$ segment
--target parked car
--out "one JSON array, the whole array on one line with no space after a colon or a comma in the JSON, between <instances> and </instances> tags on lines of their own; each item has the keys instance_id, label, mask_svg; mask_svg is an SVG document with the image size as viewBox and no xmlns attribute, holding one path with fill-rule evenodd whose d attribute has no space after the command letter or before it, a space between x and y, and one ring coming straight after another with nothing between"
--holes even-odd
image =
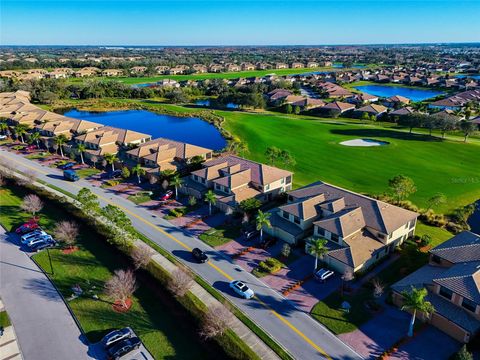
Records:
<instances>
[{"instance_id":1,"label":"parked car","mask_svg":"<svg viewBox=\"0 0 480 360\"><path fill-rule=\"evenodd\" d=\"M166 201L172 198L173 196L173 191L171 190L166 191L160 198L160 201Z\"/></svg>"},{"instance_id":2,"label":"parked car","mask_svg":"<svg viewBox=\"0 0 480 360\"><path fill-rule=\"evenodd\" d=\"M8 138L7 137L6 135L0 135L0 140L4 140Z\"/></svg>"},{"instance_id":3,"label":"parked car","mask_svg":"<svg viewBox=\"0 0 480 360\"><path fill-rule=\"evenodd\" d=\"M247 285L240 281L236 280L230 282L230 286L237 294L246 299L251 299L254 295L254 291L250 289Z\"/></svg>"},{"instance_id":4,"label":"parked car","mask_svg":"<svg viewBox=\"0 0 480 360\"><path fill-rule=\"evenodd\" d=\"M140 339L137 337L131 337L133 338L128 338L120 341L114 344L114 345L107 349L108 355L109 355L109 359L114 359L116 360L125 355L140 347L141 343Z\"/></svg>"},{"instance_id":5,"label":"parked car","mask_svg":"<svg viewBox=\"0 0 480 360\"><path fill-rule=\"evenodd\" d=\"M50 236L50 239L46 239L42 241L39 241L32 245L27 248L32 251L38 251L43 249L52 247L56 245L56 242Z\"/></svg>"},{"instance_id":6,"label":"parked car","mask_svg":"<svg viewBox=\"0 0 480 360\"><path fill-rule=\"evenodd\" d=\"M255 229L249 229L245 230L243 234L246 240L250 240L253 239L259 235L259 231L254 228Z\"/></svg>"},{"instance_id":7,"label":"parked car","mask_svg":"<svg viewBox=\"0 0 480 360\"><path fill-rule=\"evenodd\" d=\"M116 179L121 177L122 175L122 171L118 169L116 170L115 170L109 173L108 176L109 179Z\"/></svg>"},{"instance_id":8,"label":"parked car","mask_svg":"<svg viewBox=\"0 0 480 360\"><path fill-rule=\"evenodd\" d=\"M50 235L46 234L48 235L43 235L30 240L26 243L25 243L27 247L31 249L38 245L39 244L43 243L47 243L54 242L53 238Z\"/></svg>"},{"instance_id":9,"label":"parked car","mask_svg":"<svg viewBox=\"0 0 480 360\"><path fill-rule=\"evenodd\" d=\"M63 175L64 179L75 182L76 180L77 182L80 178L77 173L73 170L69 169L71 170L64 170Z\"/></svg>"},{"instance_id":10,"label":"parked car","mask_svg":"<svg viewBox=\"0 0 480 360\"><path fill-rule=\"evenodd\" d=\"M192 255L198 262L203 263L207 262L208 260L208 256L202 250L198 248L194 248L192 251Z\"/></svg>"},{"instance_id":11,"label":"parked car","mask_svg":"<svg viewBox=\"0 0 480 360\"><path fill-rule=\"evenodd\" d=\"M318 270L314 275L316 279L322 282L326 281L329 278L334 275L334 271L321 268L323 269Z\"/></svg>"},{"instance_id":12,"label":"parked car","mask_svg":"<svg viewBox=\"0 0 480 360\"><path fill-rule=\"evenodd\" d=\"M34 230L39 228L38 221L39 219L35 217L33 218L32 218L27 222L18 227L15 231L18 234L25 234L34 231Z\"/></svg>"},{"instance_id":13,"label":"parked car","mask_svg":"<svg viewBox=\"0 0 480 360\"><path fill-rule=\"evenodd\" d=\"M22 244L26 244L31 240L37 238L41 236L48 235L47 233L40 228L38 228L33 231L21 236L21 242Z\"/></svg>"},{"instance_id":14,"label":"parked car","mask_svg":"<svg viewBox=\"0 0 480 360\"><path fill-rule=\"evenodd\" d=\"M101 341L103 345L106 349L112 346L120 341L130 338L134 336L134 334L131 328L127 327L122 329L112 331L105 335Z\"/></svg>"},{"instance_id":15,"label":"parked car","mask_svg":"<svg viewBox=\"0 0 480 360\"><path fill-rule=\"evenodd\" d=\"M73 162L68 162L66 163L57 167L62 170L67 170L73 168L73 166L76 164Z\"/></svg>"}]
</instances>

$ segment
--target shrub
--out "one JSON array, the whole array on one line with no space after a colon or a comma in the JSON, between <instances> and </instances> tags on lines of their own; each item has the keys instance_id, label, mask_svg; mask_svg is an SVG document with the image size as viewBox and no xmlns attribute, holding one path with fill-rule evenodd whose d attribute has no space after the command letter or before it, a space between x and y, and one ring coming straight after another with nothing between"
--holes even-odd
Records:
<instances>
[{"instance_id":1,"label":"shrub","mask_svg":"<svg viewBox=\"0 0 480 360\"><path fill-rule=\"evenodd\" d=\"M270 273L268 274L274 273L278 271L282 268L283 264L278 260L274 258L267 258L266 260L262 261L258 264L258 268L256 269L257 275L261 275L257 272L266 273Z\"/></svg>"},{"instance_id":2,"label":"shrub","mask_svg":"<svg viewBox=\"0 0 480 360\"><path fill-rule=\"evenodd\" d=\"M129 178L131 174L129 168L125 166L126 167L123 167L121 171L121 175L123 179L127 179Z\"/></svg>"},{"instance_id":3,"label":"shrub","mask_svg":"<svg viewBox=\"0 0 480 360\"><path fill-rule=\"evenodd\" d=\"M104 186L109 187L113 187L118 185L121 183L117 180L112 179L105 181Z\"/></svg>"}]
</instances>

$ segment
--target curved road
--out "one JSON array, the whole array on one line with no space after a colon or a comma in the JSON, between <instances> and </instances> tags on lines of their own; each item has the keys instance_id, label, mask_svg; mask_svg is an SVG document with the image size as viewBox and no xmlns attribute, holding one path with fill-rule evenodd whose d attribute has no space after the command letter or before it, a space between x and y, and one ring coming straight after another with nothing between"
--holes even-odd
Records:
<instances>
[{"instance_id":1,"label":"curved road","mask_svg":"<svg viewBox=\"0 0 480 360\"><path fill-rule=\"evenodd\" d=\"M243 270L232 261L187 232L174 226L167 221L157 217L143 207L137 205L107 189L96 187L83 179L74 183L63 180L61 171L47 167L18 155L1 149L0 156L17 169L21 171L34 170L40 179L74 194L84 187L88 188L97 195L102 206L110 203L119 207L131 218L133 224L137 230L177 257L195 272L227 296L230 300L273 337L297 359L335 359L350 360L362 358L324 327L307 314L293 306L291 302L266 285L253 275ZM228 283L233 279L242 280L250 286L256 293L256 298L250 301L237 298L228 287ZM195 247L200 248L209 254L210 260L207 264L198 264L191 261L190 250Z\"/></svg>"}]
</instances>

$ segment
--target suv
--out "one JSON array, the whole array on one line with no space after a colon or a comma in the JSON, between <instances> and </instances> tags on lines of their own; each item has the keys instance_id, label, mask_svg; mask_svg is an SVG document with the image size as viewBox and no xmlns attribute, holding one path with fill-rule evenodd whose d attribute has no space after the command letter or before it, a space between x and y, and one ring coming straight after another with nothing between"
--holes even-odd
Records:
<instances>
[{"instance_id":1,"label":"suv","mask_svg":"<svg viewBox=\"0 0 480 360\"><path fill-rule=\"evenodd\" d=\"M41 243L50 242L54 242L53 237L47 234L46 235L42 235L34 238L25 243L24 243L27 247L31 249L35 247L37 244Z\"/></svg>"},{"instance_id":2,"label":"suv","mask_svg":"<svg viewBox=\"0 0 480 360\"><path fill-rule=\"evenodd\" d=\"M56 242L50 237L51 238L42 239L34 244L28 247L30 251L38 251L43 249L52 247L56 245Z\"/></svg>"},{"instance_id":3,"label":"suv","mask_svg":"<svg viewBox=\"0 0 480 360\"><path fill-rule=\"evenodd\" d=\"M198 248L194 248L192 251L192 255L198 262L203 263L207 262L208 260L208 256L202 250Z\"/></svg>"},{"instance_id":4,"label":"suv","mask_svg":"<svg viewBox=\"0 0 480 360\"><path fill-rule=\"evenodd\" d=\"M110 359L114 359L116 360L123 356L140 347L141 343L140 339L137 337L131 337L133 338L128 338L123 340L116 343L111 347L107 349L107 353L108 353Z\"/></svg>"},{"instance_id":5,"label":"suv","mask_svg":"<svg viewBox=\"0 0 480 360\"><path fill-rule=\"evenodd\" d=\"M39 228L37 228L37 229L33 231L22 236L21 237L21 242L22 244L26 244L30 241L41 236L47 235L48 234Z\"/></svg>"},{"instance_id":6,"label":"suv","mask_svg":"<svg viewBox=\"0 0 480 360\"><path fill-rule=\"evenodd\" d=\"M104 347L107 349L120 341L130 338L134 336L133 331L128 327L119 330L115 330L105 335L101 341Z\"/></svg>"}]
</instances>

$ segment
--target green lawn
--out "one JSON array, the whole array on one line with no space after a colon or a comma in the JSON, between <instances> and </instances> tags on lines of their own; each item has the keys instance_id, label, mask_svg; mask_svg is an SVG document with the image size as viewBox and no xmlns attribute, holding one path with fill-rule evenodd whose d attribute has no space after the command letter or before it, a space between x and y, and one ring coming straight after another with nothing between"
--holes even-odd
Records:
<instances>
[{"instance_id":1,"label":"green lawn","mask_svg":"<svg viewBox=\"0 0 480 360\"><path fill-rule=\"evenodd\" d=\"M84 169L79 169L74 171L79 175L80 178L84 178L92 176L101 172L101 171L95 168L82 168Z\"/></svg>"},{"instance_id":2,"label":"green lawn","mask_svg":"<svg viewBox=\"0 0 480 360\"><path fill-rule=\"evenodd\" d=\"M246 156L257 161L268 162L264 154L267 147L273 145L290 151L296 160L296 165L291 169L294 173L294 185L299 186L321 180L359 192L371 194L380 194L388 190L388 180L399 173L413 178L418 190L409 199L421 207L426 207L428 199L440 191L447 196L447 203L434 210L446 213L461 205L469 204L480 198L480 188L478 184L480 161L480 145L449 141L444 141L419 134L410 134L392 129L378 128L373 126L331 123L328 119L314 120L310 117L293 117L271 114L257 114L218 111L217 113L226 117L225 128L248 144L249 152ZM390 142L388 146L364 148L342 146L339 142L357 138L372 138Z\"/></svg>"},{"instance_id":3,"label":"green lawn","mask_svg":"<svg viewBox=\"0 0 480 360\"><path fill-rule=\"evenodd\" d=\"M6 311L2 311L1 313L0 311L0 329L3 328L3 329L11 325L11 323L8 315Z\"/></svg>"},{"instance_id":4,"label":"green lawn","mask_svg":"<svg viewBox=\"0 0 480 360\"><path fill-rule=\"evenodd\" d=\"M455 235L446 230L441 228L424 224L420 222L417 222L415 234L421 237L425 234L431 235L432 240L431 247L434 247L440 244L454 236Z\"/></svg>"},{"instance_id":5,"label":"green lawn","mask_svg":"<svg viewBox=\"0 0 480 360\"><path fill-rule=\"evenodd\" d=\"M151 193L149 192L140 191L134 195L132 195L128 196L128 200L132 201L133 202L138 205L149 201L153 199L152 198L149 194Z\"/></svg>"},{"instance_id":6,"label":"green lawn","mask_svg":"<svg viewBox=\"0 0 480 360\"><path fill-rule=\"evenodd\" d=\"M219 246L224 244L237 238L241 235L241 227L233 225L222 225L218 227L208 230L199 236L200 239L209 245L213 247Z\"/></svg>"},{"instance_id":7,"label":"green lawn","mask_svg":"<svg viewBox=\"0 0 480 360\"><path fill-rule=\"evenodd\" d=\"M72 285L79 284L88 294L98 294L101 300L94 300L86 296L71 300L69 304L90 341L98 341L109 329L131 326L137 333L156 359L167 359L171 358L188 359L209 358L194 332L191 323L183 320L182 311L171 301L166 298L170 295L157 297L150 288L141 283L133 298L133 307L126 313L120 314L112 310L110 300L102 294L103 283L111 276L113 270L127 267L125 259L88 228L81 226L81 235L78 241L79 250L70 254L64 254L58 249L51 250L54 272L51 277L63 295L69 298ZM15 189L2 189L0 193L0 221L8 230L30 216L21 212L18 206L26 192ZM42 226L49 230L59 221L67 216L63 210L47 204L40 214ZM46 271L50 271L47 252L40 252L33 257Z\"/></svg>"}]
</instances>

